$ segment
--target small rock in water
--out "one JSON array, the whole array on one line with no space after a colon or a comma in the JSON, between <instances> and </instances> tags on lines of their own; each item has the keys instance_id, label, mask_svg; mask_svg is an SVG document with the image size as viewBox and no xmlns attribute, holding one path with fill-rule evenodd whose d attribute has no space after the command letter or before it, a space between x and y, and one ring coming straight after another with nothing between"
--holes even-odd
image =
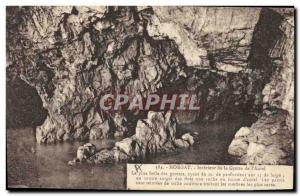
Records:
<instances>
[{"instance_id":1,"label":"small rock in water","mask_svg":"<svg viewBox=\"0 0 300 196\"><path fill-rule=\"evenodd\" d=\"M84 147L88 149L88 155L90 156L95 154L96 150L96 146L94 144L90 143L87 143L83 145Z\"/></svg>"},{"instance_id":2,"label":"small rock in water","mask_svg":"<svg viewBox=\"0 0 300 196\"><path fill-rule=\"evenodd\" d=\"M175 138L176 128L176 121L170 112L165 113L150 111L146 119L139 120L136 127L136 133L132 136L124 139L120 141L116 142L113 148L106 149L96 152L96 148L92 143L87 143L79 147L77 151L77 157L71 161L67 163L72 166L83 162L98 164L112 163L119 162L134 161L142 159L151 154L156 154L159 152L166 152L171 150L175 148L187 148L193 145L195 141L193 136L197 137L197 134L191 133L185 133L181 138L177 139Z\"/></svg>"},{"instance_id":3,"label":"small rock in water","mask_svg":"<svg viewBox=\"0 0 300 196\"><path fill-rule=\"evenodd\" d=\"M192 133L187 133L183 135L182 136L181 138L186 141L191 145L195 144L194 143L194 137L190 134Z\"/></svg>"},{"instance_id":4,"label":"small rock in water","mask_svg":"<svg viewBox=\"0 0 300 196\"><path fill-rule=\"evenodd\" d=\"M73 166L77 164L77 163L81 163L87 161L87 159L94 155L96 152L96 147L95 145L90 143L87 143L82 146L79 146L77 150L77 154L76 158L75 158L67 163L69 164L67 165Z\"/></svg>"},{"instance_id":5,"label":"small rock in water","mask_svg":"<svg viewBox=\"0 0 300 196\"><path fill-rule=\"evenodd\" d=\"M76 160L78 159L75 158L67 163L69 164L67 165L74 166L76 165Z\"/></svg>"},{"instance_id":6,"label":"small rock in water","mask_svg":"<svg viewBox=\"0 0 300 196\"><path fill-rule=\"evenodd\" d=\"M176 147L181 148L188 148L190 146L188 142L186 140L180 139L175 139L175 141L174 142Z\"/></svg>"},{"instance_id":7,"label":"small rock in water","mask_svg":"<svg viewBox=\"0 0 300 196\"><path fill-rule=\"evenodd\" d=\"M87 152L85 148L83 147L85 146L80 146L77 150L77 159L81 160L80 161L80 162L88 157L86 155L87 153Z\"/></svg>"}]
</instances>

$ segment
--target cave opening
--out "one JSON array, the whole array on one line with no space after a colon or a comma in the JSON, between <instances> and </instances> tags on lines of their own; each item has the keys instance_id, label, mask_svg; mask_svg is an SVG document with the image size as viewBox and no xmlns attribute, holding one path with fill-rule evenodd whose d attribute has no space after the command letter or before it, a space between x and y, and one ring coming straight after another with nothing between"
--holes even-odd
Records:
<instances>
[{"instance_id":1,"label":"cave opening","mask_svg":"<svg viewBox=\"0 0 300 196\"><path fill-rule=\"evenodd\" d=\"M18 77L12 80L8 80L6 86L6 125L7 129L18 129L28 127L34 127L42 125L48 113L44 107L43 109L43 104L41 99L36 89L25 82Z\"/></svg>"}]
</instances>

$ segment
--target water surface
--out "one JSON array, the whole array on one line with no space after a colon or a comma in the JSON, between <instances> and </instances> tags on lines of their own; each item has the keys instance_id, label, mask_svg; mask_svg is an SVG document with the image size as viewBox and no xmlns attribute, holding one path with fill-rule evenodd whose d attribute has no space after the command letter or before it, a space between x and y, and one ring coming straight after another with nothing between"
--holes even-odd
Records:
<instances>
[{"instance_id":1,"label":"water surface","mask_svg":"<svg viewBox=\"0 0 300 196\"><path fill-rule=\"evenodd\" d=\"M75 157L78 146L82 145L82 142L70 143L64 143L52 145L38 145L34 144L34 137L28 137L34 133L34 128L27 128L23 129L9 129L7 136L7 174L9 187L24 187L47 188L86 189L126 189L126 164L122 163L103 165L81 165L73 167L67 165L67 162ZM178 126L178 136L186 132L198 132L199 138L197 142L191 148L178 150L167 154L161 154L151 158L145 163L176 163L199 164L237 164L238 160L233 157L228 155L227 150L229 145L237 130L242 126L249 125L253 122L253 118L247 117L243 117L224 122L183 124ZM98 149L112 147L114 143L113 139L94 142Z\"/></svg>"}]
</instances>

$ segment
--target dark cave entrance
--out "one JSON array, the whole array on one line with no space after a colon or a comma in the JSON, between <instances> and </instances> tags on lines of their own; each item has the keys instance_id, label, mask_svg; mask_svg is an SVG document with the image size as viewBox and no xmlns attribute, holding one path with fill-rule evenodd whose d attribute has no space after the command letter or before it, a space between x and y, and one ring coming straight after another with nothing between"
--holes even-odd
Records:
<instances>
[{"instance_id":1,"label":"dark cave entrance","mask_svg":"<svg viewBox=\"0 0 300 196\"><path fill-rule=\"evenodd\" d=\"M6 125L7 129L14 128L34 127L38 126L42 124L46 118L47 114L47 110L43 108L42 101L35 88L29 85L18 77L13 80L7 81L6 88Z\"/></svg>"}]
</instances>

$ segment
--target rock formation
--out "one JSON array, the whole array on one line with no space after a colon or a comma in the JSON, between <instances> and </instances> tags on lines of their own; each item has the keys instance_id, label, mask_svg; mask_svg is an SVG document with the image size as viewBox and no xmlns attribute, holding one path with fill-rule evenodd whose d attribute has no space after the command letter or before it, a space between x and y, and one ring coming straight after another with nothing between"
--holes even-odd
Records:
<instances>
[{"instance_id":1,"label":"rock formation","mask_svg":"<svg viewBox=\"0 0 300 196\"><path fill-rule=\"evenodd\" d=\"M30 49L22 49L23 54L19 54L19 50L11 50L8 45L8 62L21 72L20 77L31 85L35 86L43 101L43 106L48 110L48 115L43 125L37 128L36 136L39 143L52 143L57 141L95 139L108 138L116 132L126 132L126 116L122 114L116 114L106 113L100 110L98 100L103 94L110 93L116 94L121 93L130 95L137 94L146 95L152 92L156 92L165 85L172 82L178 78L184 65L182 56L177 49L175 42L171 40L152 40L144 29L147 22L141 18L135 8L127 7L113 7L97 9L87 8L69 8L33 7L23 8L10 8L8 18L22 15L23 19L28 15L29 19L18 25L18 30L11 28L15 32L24 32L26 36L18 36L22 41L27 40L31 45ZM7 37L12 43L14 38Z\"/></svg>"},{"instance_id":2,"label":"rock formation","mask_svg":"<svg viewBox=\"0 0 300 196\"><path fill-rule=\"evenodd\" d=\"M272 164L276 165L281 164L292 164L294 155L294 18L293 11L287 12L287 10L275 10L278 17L282 17L282 21L278 24L277 29L280 33L276 44L270 51L268 58L273 60L272 64L274 67L270 81L264 87L262 93L263 111L258 120L250 128L244 127L238 131L228 150L230 154L241 157L241 162L247 164Z\"/></svg>"},{"instance_id":3,"label":"rock formation","mask_svg":"<svg viewBox=\"0 0 300 196\"><path fill-rule=\"evenodd\" d=\"M236 134L234 139L230 145L228 152L235 156L241 157L241 163L248 164L272 165L287 164L293 164L293 134L289 129L286 124L287 115L288 115L286 111L276 109L272 111L269 110L265 110L263 115L250 128L246 127L242 127Z\"/></svg>"},{"instance_id":4,"label":"rock formation","mask_svg":"<svg viewBox=\"0 0 300 196\"><path fill-rule=\"evenodd\" d=\"M83 161L87 161L89 163L99 164L104 163L109 163L127 161L131 161L144 160L148 157L155 154L163 152L168 152L173 150L177 147L182 148L186 147L190 147L194 142L194 137L189 133L184 134L181 138L175 139L176 125L176 120L170 111L164 114L161 112L155 112L149 111L146 119L139 120L134 135L130 137L124 139L115 143L115 146L111 149L104 149L99 152L95 153L94 146L88 143L78 148L77 156L74 160L69 162L69 165L74 165Z\"/></svg>"},{"instance_id":5,"label":"rock formation","mask_svg":"<svg viewBox=\"0 0 300 196\"><path fill-rule=\"evenodd\" d=\"M116 149L100 151L93 160L106 160L127 159L129 151L145 154L144 150L128 149L128 144L138 147L134 143L146 145L150 152L169 146L165 142L170 140L173 146L188 146L194 142L188 134L179 140L172 137L165 140L151 140L149 146L141 140L147 138L147 125L153 116L163 115L156 109L151 107L148 111L124 111L120 110L112 112L103 111L98 104L101 97L106 94L126 94L130 96L138 94L144 97L152 93L174 93L197 94L200 105L200 111L178 112L175 115L179 123L204 120L213 121L245 113L253 113L259 117L257 123L261 125L270 120L280 118L286 125L279 125L289 132L289 139L293 140L294 94L293 9L267 8L175 7L41 7L7 7L7 69L9 79L13 72L17 77L36 89L47 112L46 120L36 130L37 143L53 143L63 141L88 141L112 137L128 137L116 144ZM252 164L262 163L271 164L266 162L253 161L250 155L246 157L247 151L260 143L247 137L241 140L238 134L229 148L229 153L242 157L241 162ZM272 149L287 151L280 159L293 153L291 148L281 147L280 140L274 139ZM263 126L249 128L250 135L258 135ZM123 150L119 151L120 146L125 146ZM267 117L266 113L275 111ZM265 146L264 152L270 150ZM117 159L114 153L119 153ZM275 132L281 134L281 130Z\"/></svg>"}]
</instances>

